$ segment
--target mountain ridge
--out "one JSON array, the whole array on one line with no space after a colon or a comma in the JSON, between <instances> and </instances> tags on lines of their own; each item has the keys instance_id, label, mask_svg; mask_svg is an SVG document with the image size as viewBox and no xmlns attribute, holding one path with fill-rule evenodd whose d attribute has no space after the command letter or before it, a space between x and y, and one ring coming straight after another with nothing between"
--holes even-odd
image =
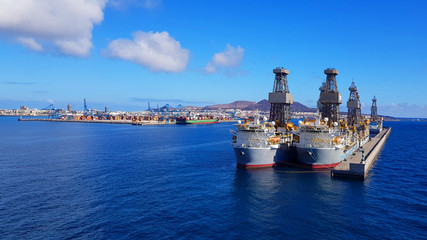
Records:
<instances>
[{"instance_id":1,"label":"mountain ridge","mask_svg":"<svg viewBox=\"0 0 427 240\"><path fill-rule=\"evenodd\" d=\"M262 100L258 102L256 102L240 100L225 104L218 104L205 107L204 109L210 109L214 110L221 109L235 109L252 111L255 110L265 111L269 111L270 109L271 104L265 99ZM316 112L316 108L310 108L298 102L294 102L291 106L291 111L294 112Z\"/></svg>"}]
</instances>

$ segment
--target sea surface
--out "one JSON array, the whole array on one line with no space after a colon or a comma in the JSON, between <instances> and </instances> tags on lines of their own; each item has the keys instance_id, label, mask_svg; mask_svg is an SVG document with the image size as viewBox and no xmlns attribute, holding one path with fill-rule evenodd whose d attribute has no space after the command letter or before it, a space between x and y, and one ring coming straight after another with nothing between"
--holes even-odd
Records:
<instances>
[{"instance_id":1,"label":"sea surface","mask_svg":"<svg viewBox=\"0 0 427 240\"><path fill-rule=\"evenodd\" d=\"M289 167L283 167L254 170L237 169L229 130L234 127L230 122L212 125L164 126L142 126L103 124L39 122L18 122L16 117L0 117L0 239L427 239L427 122L385 122L386 126L392 126L392 132L381 154L365 181L331 179L328 172L316 172Z\"/></svg>"}]
</instances>

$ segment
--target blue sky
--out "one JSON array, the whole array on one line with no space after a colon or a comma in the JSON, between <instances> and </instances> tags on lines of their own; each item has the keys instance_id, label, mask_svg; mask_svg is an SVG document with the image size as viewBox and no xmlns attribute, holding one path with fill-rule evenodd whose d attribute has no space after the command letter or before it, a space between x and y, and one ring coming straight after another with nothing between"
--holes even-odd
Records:
<instances>
[{"instance_id":1,"label":"blue sky","mask_svg":"<svg viewBox=\"0 0 427 240\"><path fill-rule=\"evenodd\" d=\"M112 110L145 110L149 100L152 105L176 104L201 106L231 102L237 100L259 101L267 97L273 86L274 76L271 69L279 66L289 69L288 83L295 100L313 108L320 94L318 89L325 78L323 70L331 66L339 70L338 87L346 101L349 95L348 87L353 79L358 87L363 107L362 112L369 113L372 96L377 96L380 114L404 117L427 117L427 99L425 94L427 87L427 17L425 13L427 2L423 1L200 1L118 0L62 0L60 5L54 0L32 1L17 1L0 0L0 108L15 108L22 104L32 107L42 108L52 103L57 107L65 107L69 103L76 109L83 109L82 99L86 98L90 107L101 109L107 105Z\"/></svg>"}]
</instances>

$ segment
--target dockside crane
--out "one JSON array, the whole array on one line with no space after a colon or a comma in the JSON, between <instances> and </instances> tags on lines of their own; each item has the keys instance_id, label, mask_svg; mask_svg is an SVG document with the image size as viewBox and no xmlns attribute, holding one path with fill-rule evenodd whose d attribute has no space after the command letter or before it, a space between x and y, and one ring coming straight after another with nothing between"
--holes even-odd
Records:
<instances>
[{"instance_id":1,"label":"dockside crane","mask_svg":"<svg viewBox=\"0 0 427 240\"><path fill-rule=\"evenodd\" d=\"M46 107L41 109L42 110L48 110L48 119L56 119L62 116L63 115L57 115L57 112L60 110L56 108L55 108L53 104L50 104L50 105Z\"/></svg>"},{"instance_id":2,"label":"dockside crane","mask_svg":"<svg viewBox=\"0 0 427 240\"><path fill-rule=\"evenodd\" d=\"M94 115L92 109L90 109L87 105L86 99L84 99L84 108L83 115L86 116L92 116Z\"/></svg>"}]
</instances>

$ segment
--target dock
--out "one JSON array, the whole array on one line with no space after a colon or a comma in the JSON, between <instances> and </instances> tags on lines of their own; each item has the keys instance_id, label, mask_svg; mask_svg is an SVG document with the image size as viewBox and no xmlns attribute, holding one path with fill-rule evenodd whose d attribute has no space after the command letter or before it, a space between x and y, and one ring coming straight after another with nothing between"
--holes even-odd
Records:
<instances>
[{"instance_id":1,"label":"dock","mask_svg":"<svg viewBox=\"0 0 427 240\"><path fill-rule=\"evenodd\" d=\"M56 122L62 122L83 123L94 123L115 124L122 124L143 125L172 125L176 124L175 122L159 121L148 121L150 120L144 121L120 120L97 120L99 119L91 120L87 120L65 119L51 119L31 118L19 118L18 121L35 121ZM219 120L219 122L235 122L238 120Z\"/></svg>"},{"instance_id":2,"label":"dock","mask_svg":"<svg viewBox=\"0 0 427 240\"><path fill-rule=\"evenodd\" d=\"M331 170L331 177L336 178L346 178L365 179L369 171L372 167L375 162L385 143L391 131L390 127L385 128L374 137L369 140L370 141L364 144L362 149L359 149L349 156L340 164Z\"/></svg>"},{"instance_id":3,"label":"dock","mask_svg":"<svg viewBox=\"0 0 427 240\"><path fill-rule=\"evenodd\" d=\"M114 124L123 124L144 125L160 125L175 124L175 122L168 122L148 121L141 121L135 122L131 120L84 120L64 119L48 119L28 118L20 118L19 121L35 121L56 122L63 122L84 123L93 123Z\"/></svg>"}]
</instances>

